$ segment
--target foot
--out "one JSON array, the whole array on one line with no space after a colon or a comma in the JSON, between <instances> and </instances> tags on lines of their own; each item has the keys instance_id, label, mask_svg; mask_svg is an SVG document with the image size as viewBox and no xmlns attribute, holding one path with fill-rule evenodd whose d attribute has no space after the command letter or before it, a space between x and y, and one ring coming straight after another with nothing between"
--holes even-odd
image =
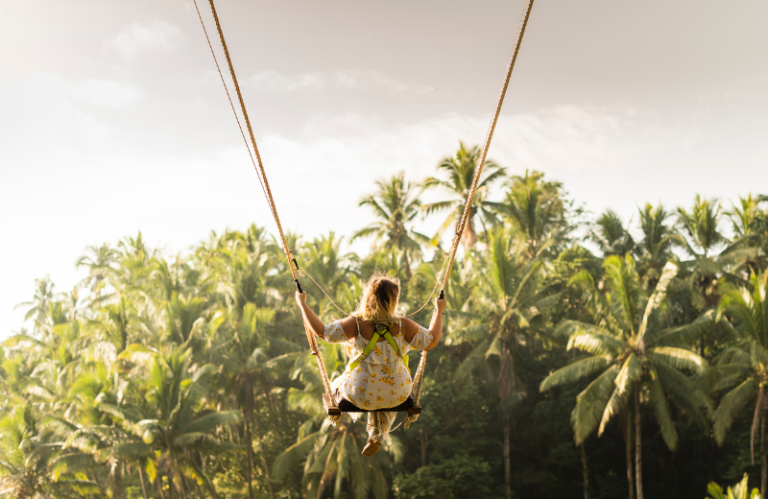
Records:
<instances>
[{"instance_id":1,"label":"foot","mask_svg":"<svg viewBox=\"0 0 768 499\"><path fill-rule=\"evenodd\" d=\"M378 451L382 443L379 441L369 439L367 443L362 452L363 457L364 455L369 457L375 455Z\"/></svg>"}]
</instances>

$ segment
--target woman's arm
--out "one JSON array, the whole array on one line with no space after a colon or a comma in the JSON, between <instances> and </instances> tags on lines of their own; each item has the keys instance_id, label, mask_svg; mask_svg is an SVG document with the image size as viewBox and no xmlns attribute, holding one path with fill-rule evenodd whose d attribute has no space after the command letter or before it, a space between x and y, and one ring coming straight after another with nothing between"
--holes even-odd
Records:
<instances>
[{"instance_id":1,"label":"woman's arm","mask_svg":"<svg viewBox=\"0 0 768 499\"><path fill-rule=\"evenodd\" d=\"M306 302L306 292L295 291L295 298L301 310L304 322L310 326L315 335L324 340L324 330L325 326L323 322L309 307Z\"/></svg>"},{"instance_id":2,"label":"woman's arm","mask_svg":"<svg viewBox=\"0 0 768 499\"><path fill-rule=\"evenodd\" d=\"M437 346L442 336L442 315L446 305L446 299L443 297L442 299L438 297L435 300L436 313L433 313L433 315L429 328L428 328L433 337L433 340L425 350L431 350Z\"/></svg>"},{"instance_id":3,"label":"woman's arm","mask_svg":"<svg viewBox=\"0 0 768 499\"><path fill-rule=\"evenodd\" d=\"M440 340L442 335L442 312L444 311L446 304L445 298L441 299L437 298L435 301L435 308L437 313L434 312L428 329L433 338L431 343L424 350L430 350L436 347ZM403 334L406 341L410 343L419 331L419 325L412 321L406 319L404 322Z\"/></svg>"}]
</instances>

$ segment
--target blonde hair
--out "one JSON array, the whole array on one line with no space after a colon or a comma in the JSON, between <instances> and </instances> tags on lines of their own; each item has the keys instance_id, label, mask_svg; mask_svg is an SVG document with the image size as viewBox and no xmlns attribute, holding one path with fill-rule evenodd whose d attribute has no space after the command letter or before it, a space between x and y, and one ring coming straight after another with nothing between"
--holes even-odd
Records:
<instances>
[{"instance_id":1,"label":"blonde hair","mask_svg":"<svg viewBox=\"0 0 768 499\"><path fill-rule=\"evenodd\" d=\"M363 291L362 297L355 312L351 316L368 323L380 323L388 325L394 325L401 317L397 310L400 291L400 283L399 279L387 276L386 274L378 272L369 279Z\"/></svg>"}]
</instances>

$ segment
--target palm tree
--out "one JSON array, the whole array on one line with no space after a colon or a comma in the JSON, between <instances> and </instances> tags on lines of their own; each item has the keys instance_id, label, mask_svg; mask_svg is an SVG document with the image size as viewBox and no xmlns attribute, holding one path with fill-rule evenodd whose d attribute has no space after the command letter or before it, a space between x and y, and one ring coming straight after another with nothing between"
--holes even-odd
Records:
<instances>
[{"instance_id":1,"label":"palm tree","mask_svg":"<svg viewBox=\"0 0 768 499\"><path fill-rule=\"evenodd\" d=\"M489 358L498 358L498 371L499 407L502 417L504 466L507 497L511 496L511 460L510 456L511 420L511 406L526 394L519 386L515 369L515 357L522 355L521 347L533 352L535 323L543 319L542 313L557 302L558 296L548 296L542 293L540 283L542 264L540 253L529 259L527 253L527 244L516 241L498 228L494 233L490 234L488 247L479 266L483 273L476 279L479 286L476 307L482 311L483 321L452 334L457 337L464 337L468 340L475 338L480 339L472 354L467 357L460 368L459 373L478 367L490 373Z\"/></svg>"},{"instance_id":2,"label":"palm tree","mask_svg":"<svg viewBox=\"0 0 768 499\"><path fill-rule=\"evenodd\" d=\"M145 281L151 274L153 270L153 263L157 254L154 250L150 250L146 245L140 231L135 238L126 238L118 243L118 249L115 257L115 261L117 265L115 275L110 282L118 289L124 289L129 288L147 290L142 287Z\"/></svg>"},{"instance_id":3,"label":"palm tree","mask_svg":"<svg viewBox=\"0 0 768 499\"><path fill-rule=\"evenodd\" d=\"M700 257L706 259L710 251L724 240L723 235L719 232L718 227L721 211L720 203L702 199L698 194L690 213L683 208L678 208L678 221L688 238L680 238L689 254L695 258Z\"/></svg>"},{"instance_id":4,"label":"palm tree","mask_svg":"<svg viewBox=\"0 0 768 499\"><path fill-rule=\"evenodd\" d=\"M671 261L666 264L653 293L649 297L644 294L634 260L630 257L609 256L604 262L606 292L602 293L585 270L575 275L572 281L585 287L588 295L589 310L593 317L593 324L576 321L566 321L558 327L556 334L567 334L569 338L568 348L581 350L589 354L556 371L543 380L540 386L542 392L564 383L571 383L596 373L600 373L577 398L577 403L571 417L577 446L581 444L596 428L600 436L609 422L617 416L626 421L627 449L627 473L631 499L633 484L631 455L633 420L634 424L635 472L634 483L638 499L643 499L642 468L641 402L651 405L665 443L671 451L677 447L678 436L670 406L670 400L683 409L699 424L707 427L700 408L711 411L710 401L682 371L701 373L706 367L705 360L682 346L711 324L710 316L704 316L690 325L674 328L664 328L658 316L666 295L667 288L678 271L677 265Z\"/></svg>"},{"instance_id":5,"label":"palm tree","mask_svg":"<svg viewBox=\"0 0 768 499\"><path fill-rule=\"evenodd\" d=\"M382 470L382 465L388 465L390 454L398 463L402 457L402 451L398 440L392 435L388 436L382 451L373 458L366 458L360 454L367 440L364 424L356 424L346 418L335 429L324 416L308 420L300 429L297 443L285 450L277 459L274 466L276 479L282 479L291 470L302 464L304 468L305 495L307 499L321 498L326 489L333 485L333 499L348 497L359 499L367 499L371 493L375 499L383 499L388 497L388 488L386 479ZM318 421L323 421L318 429Z\"/></svg>"},{"instance_id":6,"label":"palm tree","mask_svg":"<svg viewBox=\"0 0 768 499\"><path fill-rule=\"evenodd\" d=\"M733 232L737 238L744 238L754 234L758 228L760 216L765 214L759 207L761 203L768 201L768 196L754 196L750 194L746 197L739 197L739 206L733 205L733 208L727 215L731 221Z\"/></svg>"},{"instance_id":7,"label":"palm tree","mask_svg":"<svg viewBox=\"0 0 768 499\"><path fill-rule=\"evenodd\" d=\"M624 256L628 253L634 252L636 246L632 237L624 226L619 216L611 210L606 210L596 221L593 228L590 232L589 238L598 245L604 256L615 255Z\"/></svg>"},{"instance_id":8,"label":"palm tree","mask_svg":"<svg viewBox=\"0 0 768 499\"><path fill-rule=\"evenodd\" d=\"M305 244L303 250L301 268L309 273L322 287L330 296L335 301L343 284L348 283L352 272L352 267L356 259L355 255L341 253L341 246L343 239L330 232L327 236L323 236ZM309 292L318 303L318 314L322 317L327 310L334 314L335 310L328 310L330 303L319 293ZM314 291L316 287L311 281L305 286Z\"/></svg>"},{"instance_id":9,"label":"palm tree","mask_svg":"<svg viewBox=\"0 0 768 499\"><path fill-rule=\"evenodd\" d=\"M722 445L726 433L741 410L750 402L754 401L754 412L750 444L751 457L754 463L754 444L759 430L760 444L762 483L761 492L765 497L768 478L768 458L765 447L766 420L765 411L768 400L768 272L752 276L748 286L737 286L727 283L723 288L718 314L731 318L736 326L730 328L737 341L722 353L717 363L706 376L710 382L707 386L713 389L724 389L731 388L722 398L714 414L714 433L717 443Z\"/></svg>"},{"instance_id":10,"label":"palm tree","mask_svg":"<svg viewBox=\"0 0 768 499\"><path fill-rule=\"evenodd\" d=\"M234 328L234 343L231 350L224 355L225 364L233 373L237 398L245 425L245 442L247 457L247 481L249 497L253 498L252 478L253 470L253 439L251 431L251 426L256 400L255 391L258 385L264 385L269 372L266 365L268 358L264 349L267 345L264 328L273 321L275 312L269 309L257 309L254 305L249 303L244 308L241 320ZM267 483L270 498L274 499L269 468L263 451L260 455ZM257 414L255 420L258 439L262 437ZM269 386L261 386L262 390L267 391Z\"/></svg>"},{"instance_id":11,"label":"palm tree","mask_svg":"<svg viewBox=\"0 0 768 499\"><path fill-rule=\"evenodd\" d=\"M275 268L276 259L273 246L266 241L258 228L252 226L246 238L230 234L222 235L214 249L206 253L198 249L197 256L201 274L200 281L213 283L217 287L217 291L223 306L233 310L234 315L239 316L247 303L253 303L259 306L267 306L267 290L270 286L269 280L275 278L270 276Z\"/></svg>"},{"instance_id":12,"label":"palm tree","mask_svg":"<svg viewBox=\"0 0 768 499\"><path fill-rule=\"evenodd\" d=\"M740 250L740 261L734 269L734 273L741 267L748 278L751 273L759 273L768 268L768 210L760 210L760 204L768 200L768 196L760 196L754 197L750 194L746 198L740 197L738 206L734 205L732 210L726 214L731 222L732 230L735 235L735 241L731 246Z\"/></svg>"},{"instance_id":13,"label":"palm tree","mask_svg":"<svg viewBox=\"0 0 768 499\"><path fill-rule=\"evenodd\" d=\"M125 466L132 465L138 467L143 497L148 498L147 485L144 470L151 455L151 448L136 435L115 424L112 420L110 408L120 404L119 390L127 387L127 383L104 362L91 362L88 369L82 371L70 386L70 405L64 413L64 417L49 416L49 424L64 441L61 453L52 461L54 478L58 481L63 473L73 473L92 471L95 475L106 464L108 487L112 497L126 498L124 476Z\"/></svg>"},{"instance_id":14,"label":"palm tree","mask_svg":"<svg viewBox=\"0 0 768 499\"><path fill-rule=\"evenodd\" d=\"M125 350L129 343L129 321L131 313L131 301L124 294L120 294L118 302L104 306L100 311L99 317L91 322L91 327L99 330L104 333L104 339L114 344L118 354Z\"/></svg>"},{"instance_id":15,"label":"palm tree","mask_svg":"<svg viewBox=\"0 0 768 499\"><path fill-rule=\"evenodd\" d=\"M430 241L428 237L413 230L409 225L420 213L421 202L418 198L420 192L412 193L413 186L405 180L403 172L392 176L389 180L380 180L376 182L378 189L376 193L363 197L360 202L359 206L369 206L379 220L356 232L352 237L352 241L358 238L374 237L374 247L388 250L396 248L402 251L406 275L409 279L411 272L411 259L421 257L421 245Z\"/></svg>"},{"instance_id":16,"label":"palm tree","mask_svg":"<svg viewBox=\"0 0 768 499\"><path fill-rule=\"evenodd\" d=\"M51 305L54 301L54 285L51 281L49 275L41 279L35 279L35 291L32 301L19 303L15 308L26 307L31 307L25 315L24 321L34 318L34 332L40 332L51 314Z\"/></svg>"},{"instance_id":17,"label":"palm tree","mask_svg":"<svg viewBox=\"0 0 768 499\"><path fill-rule=\"evenodd\" d=\"M485 203L508 220L519 230L527 245L528 256L533 257L540 249L554 241L562 244L566 242L568 231L572 228L566 218L568 209L563 199L562 183L545 181L543 172L526 172L524 176L515 176L511 177L508 190L503 201L499 203L491 202Z\"/></svg>"},{"instance_id":18,"label":"palm tree","mask_svg":"<svg viewBox=\"0 0 768 499\"><path fill-rule=\"evenodd\" d=\"M134 378L134 382L146 383L146 407L140 410L102 404L102 410L109 410L118 423L128 428L160 456L158 462L159 472L168 477L172 498L174 489L184 498L189 490L188 474L202 481L208 495L219 498L212 481L205 470L206 455L233 449L232 445L219 440L212 433L220 426L235 423L240 419L237 413L232 411L219 411L206 406L204 398L208 380L214 368L210 365L192 367L190 350L175 349L164 355L137 345L132 345L119 357L148 366L148 378Z\"/></svg>"},{"instance_id":19,"label":"palm tree","mask_svg":"<svg viewBox=\"0 0 768 499\"><path fill-rule=\"evenodd\" d=\"M693 259L681 264L691 298L691 302L694 313L698 314L705 310L714 309L720 299L717 290L718 275L724 275L731 258L723 254L730 252L728 247L721 255L712 255L713 249L726 240L719 231L720 211L720 204L704 199L697 195L690 213L682 208L678 208L678 224L681 230L679 235L674 238ZM705 355L705 339L703 334L700 338L700 354Z\"/></svg>"},{"instance_id":20,"label":"palm tree","mask_svg":"<svg viewBox=\"0 0 768 499\"><path fill-rule=\"evenodd\" d=\"M49 472L49 466L52 456L61 449L62 443L56 441L54 433L43 428L31 405L22 403L13 408L7 415L0 420L0 494L22 499L35 499L48 496L57 491L68 496L100 492L95 483L66 476L58 483L52 481Z\"/></svg>"},{"instance_id":21,"label":"palm tree","mask_svg":"<svg viewBox=\"0 0 768 499\"><path fill-rule=\"evenodd\" d=\"M450 210L447 217L432 239L433 244L437 244L438 240L449 226L455 225L462 215L471 190L473 180L479 163L481 152L480 148L476 146L467 149L463 142L459 142L460 146L455 155L443 158L437 165L437 169L447 172L448 179L444 180L429 176L422 184L425 189L440 187L452 195L452 199L422 205L421 208L427 215L441 211ZM467 225L464 234L463 241L467 250L474 246L477 239L475 224L475 219L479 216L486 232L486 222L492 224L495 219L487 201L489 187L505 175L505 168L501 167L492 160L487 159L484 165L484 176L478 181L477 190L468 217Z\"/></svg>"},{"instance_id":22,"label":"palm tree","mask_svg":"<svg viewBox=\"0 0 768 499\"><path fill-rule=\"evenodd\" d=\"M660 277L662 268L669 259L671 255L673 241L676 240L676 234L671 226L666 223L671 214L665 210L660 203L655 209L649 202L643 209L639 209L640 219L640 225L643 236L638 248L639 252L639 271L649 290L653 290Z\"/></svg>"},{"instance_id":23,"label":"palm tree","mask_svg":"<svg viewBox=\"0 0 768 499\"><path fill-rule=\"evenodd\" d=\"M78 259L75 268L88 267L88 276L82 282L83 285L90 286L92 292L97 292L104 281L114 269L112 268L117 252L107 244L105 243L100 246L91 246L87 247L87 254Z\"/></svg>"},{"instance_id":24,"label":"palm tree","mask_svg":"<svg viewBox=\"0 0 768 499\"><path fill-rule=\"evenodd\" d=\"M166 334L170 340L180 345L188 343L192 337L195 329L205 321L205 316L207 309L207 300L204 296L200 296L192 294L180 296L175 290L170 299L165 305Z\"/></svg>"}]
</instances>

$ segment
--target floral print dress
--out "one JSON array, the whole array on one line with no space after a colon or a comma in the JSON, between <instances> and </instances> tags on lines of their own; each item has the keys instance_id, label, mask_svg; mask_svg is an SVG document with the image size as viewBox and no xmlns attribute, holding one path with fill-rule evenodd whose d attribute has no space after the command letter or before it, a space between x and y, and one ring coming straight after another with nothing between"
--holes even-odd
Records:
<instances>
[{"instance_id":1,"label":"floral print dress","mask_svg":"<svg viewBox=\"0 0 768 499\"><path fill-rule=\"evenodd\" d=\"M353 370L348 369L331 383L337 400L345 398L358 407L368 410L386 409L398 406L410 396L412 391L412 380L408 369L395 350L385 341L379 341L367 357ZM346 352L351 362L362 354L368 342L360 333L358 324L358 335L349 340L341 327L341 320L337 320L325 326L323 338L330 343L346 343ZM401 354L405 355L411 350L422 350L431 344L433 337L429 330L419 325L419 329L409 344L401 334L393 335ZM373 413L369 413L369 430L376 434L371 436L377 438L387 432L397 413L376 413L381 417L375 418ZM403 331L400 323L399 331Z\"/></svg>"}]
</instances>

